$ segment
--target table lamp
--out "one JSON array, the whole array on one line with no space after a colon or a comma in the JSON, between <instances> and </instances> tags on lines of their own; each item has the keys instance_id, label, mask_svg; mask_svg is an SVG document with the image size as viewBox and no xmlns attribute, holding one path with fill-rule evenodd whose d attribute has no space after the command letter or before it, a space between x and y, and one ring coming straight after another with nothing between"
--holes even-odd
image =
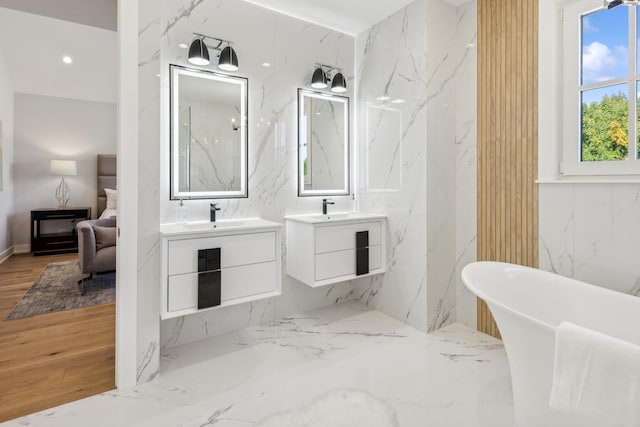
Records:
<instances>
[{"instance_id":1,"label":"table lamp","mask_svg":"<svg viewBox=\"0 0 640 427\"><path fill-rule=\"evenodd\" d=\"M61 181L56 191L56 198L58 202L58 208L67 208L70 198L70 189L65 180L65 176L77 176L77 165L75 160L51 160L50 167L50 175L61 176Z\"/></svg>"}]
</instances>

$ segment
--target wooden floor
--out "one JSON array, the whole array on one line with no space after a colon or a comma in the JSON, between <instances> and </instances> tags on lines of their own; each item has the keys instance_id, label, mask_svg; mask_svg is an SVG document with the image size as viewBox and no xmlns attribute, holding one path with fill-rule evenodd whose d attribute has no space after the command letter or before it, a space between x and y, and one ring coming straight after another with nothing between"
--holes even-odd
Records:
<instances>
[{"instance_id":1,"label":"wooden floor","mask_svg":"<svg viewBox=\"0 0 640 427\"><path fill-rule=\"evenodd\" d=\"M15 255L0 265L0 422L92 395L115 388L115 304L107 304L12 320L5 320L15 306L48 263L78 259L76 254L35 257L28 255Z\"/></svg>"}]
</instances>

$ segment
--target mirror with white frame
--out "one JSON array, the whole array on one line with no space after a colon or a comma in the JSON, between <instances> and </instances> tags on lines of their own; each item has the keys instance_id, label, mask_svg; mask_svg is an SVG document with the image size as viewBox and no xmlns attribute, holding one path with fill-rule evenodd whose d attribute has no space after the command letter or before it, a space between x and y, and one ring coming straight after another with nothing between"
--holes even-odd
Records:
<instances>
[{"instance_id":1,"label":"mirror with white frame","mask_svg":"<svg viewBox=\"0 0 640 427\"><path fill-rule=\"evenodd\" d=\"M248 87L248 80L244 78L183 67L171 64L170 69L171 152L170 195L171 200L184 199L242 198L248 197L248 161L247 157L248 145L247 123Z\"/></svg>"},{"instance_id":2,"label":"mirror with white frame","mask_svg":"<svg viewBox=\"0 0 640 427\"><path fill-rule=\"evenodd\" d=\"M298 93L298 196L319 196L346 195L350 194L349 143L349 98L335 95L315 92L299 88Z\"/></svg>"}]
</instances>

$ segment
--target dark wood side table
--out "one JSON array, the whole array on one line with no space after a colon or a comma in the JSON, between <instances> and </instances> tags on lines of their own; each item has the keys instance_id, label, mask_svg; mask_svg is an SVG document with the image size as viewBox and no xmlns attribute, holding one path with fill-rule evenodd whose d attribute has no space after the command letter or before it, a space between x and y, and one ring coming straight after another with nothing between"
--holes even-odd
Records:
<instances>
[{"instance_id":1,"label":"dark wood side table","mask_svg":"<svg viewBox=\"0 0 640 427\"><path fill-rule=\"evenodd\" d=\"M91 218L91 207L81 207L79 208L65 208L37 209L31 211L31 251L34 256L78 252L78 238L76 230L76 223L83 220L87 220ZM42 232L42 221L59 221L62 223L66 222L64 231L56 231L46 230Z\"/></svg>"}]
</instances>

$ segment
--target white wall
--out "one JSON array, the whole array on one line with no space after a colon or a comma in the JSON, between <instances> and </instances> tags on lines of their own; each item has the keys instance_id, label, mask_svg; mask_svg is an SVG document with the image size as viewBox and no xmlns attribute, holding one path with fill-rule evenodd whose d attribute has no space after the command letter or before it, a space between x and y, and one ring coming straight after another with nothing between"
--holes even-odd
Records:
<instances>
[{"instance_id":1,"label":"white wall","mask_svg":"<svg viewBox=\"0 0 640 427\"><path fill-rule=\"evenodd\" d=\"M12 82L1 48L0 51L0 122L2 122L2 127L0 137L0 171L1 175L0 180L0 262L11 254L13 246L13 238L10 226L11 216L13 212L13 194L14 188L12 170L12 165L14 146L14 91Z\"/></svg>"},{"instance_id":2,"label":"white wall","mask_svg":"<svg viewBox=\"0 0 640 427\"><path fill-rule=\"evenodd\" d=\"M365 139L368 144L359 144L358 161L358 209L365 212L385 213L388 217L387 250L388 264L386 274L356 280L356 296L359 300L423 331L427 330L427 160L427 71L426 34L427 0L417 0L356 37L356 52L359 114L357 119L359 140ZM375 140L374 135L387 126L379 120L365 120L366 106L380 106L382 96L406 100L404 104L391 104L401 116L401 138L375 142L391 144L393 149L368 151L369 142ZM397 120L393 114L371 114L370 118ZM381 191L387 177L400 185ZM365 168L366 164L378 166L388 164L388 168L375 167L367 176ZM389 156L398 160L389 161L383 158ZM382 175L383 180L372 178L377 175ZM393 178L400 172L402 179Z\"/></svg>"},{"instance_id":3,"label":"white wall","mask_svg":"<svg viewBox=\"0 0 640 427\"><path fill-rule=\"evenodd\" d=\"M637 265L640 258L640 228L637 222L640 217L640 183L607 183L603 177L582 177L566 178L558 175L558 146L561 115L557 94L560 83L557 66L560 62L562 47L559 37L558 19L555 8L559 1L540 2L539 33L539 139L539 195L539 260L540 268L618 291L640 295L640 270Z\"/></svg>"},{"instance_id":4,"label":"white wall","mask_svg":"<svg viewBox=\"0 0 640 427\"><path fill-rule=\"evenodd\" d=\"M455 236L456 244L456 266L455 279L457 283L456 300L456 321L476 329L477 321L477 298L464 285L461 279L461 270L466 265L477 260L477 47L477 0L474 0L457 8L458 31L456 35L456 51L465 53L459 66L456 81L456 231Z\"/></svg>"},{"instance_id":5,"label":"white wall","mask_svg":"<svg viewBox=\"0 0 640 427\"><path fill-rule=\"evenodd\" d=\"M181 0L140 1L140 56L139 60L140 108L138 232L137 377L139 382L147 381L158 372L160 349L241 328L251 324L264 323L295 313L333 304L351 296L353 287L348 283L320 289L312 289L290 278L283 272L283 293L280 297L160 322L159 317L160 263L160 223L175 221L177 202L169 202L169 68L168 63L187 65L186 50L178 48L179 43L192 41L192 32L197 31L233 40L241 63L238 75L249 77L249 199L220 200L222 219L257 216L282 223L285 214L320 212L321 197L297 198L297 89L309 83L315 61L339 65L344 68L352 91L354 63L353 54L354 38L244 2L225 0L214 2L189 2ZM186 201L190 220L207 220L209 201ZM352 210L353 203L350 197L336 197L335 211ZM265 60L273 64L269 69L261 66Z\"/></svg>"},{"instance_id":6,"label":"white wall","mask_svg":"<svg viewBox=\"0 0 640 427\"><path fill-rule=\"evenodd\" d=\"M466 81L475 58L472 51L465 47L475 39L475 5L467 5L457 9L439 0L418 0L357 37L356 50L358 68L359 136L367 142L360 145L359 160L359 210L386 213L389 219L389 267L385 275L356 281L356 296L362 301L424 331L432 331L456 320L457 276L461 263L474 257L475 252L465 251L467 245L458 243L457 232L461 232L461 241L473 239L475 223L469 226L473 219L466 211L470 206L466 198L476 188L468 180L475 161L473 153L474 135L466 132L473 124L475 110L469 111L467 100L462 98L462 90L472 90L474 86ZM386 142L392 149L368 150L377 142L376 133L395 134L384 120L397 122L397 113L401 123L401 138L390 137ZM371 114L371 106L381 105L377 98L383 95L405 100L405 104L389 104L396 114ZM399 163L389 162L390 158L402 159ZM378 165L371 168L366 171L366 165ZM396 183L387 187L380 183Z\"/></svg>"},{"instance_id":7,"label":"white wall","mask_svg":"<svg viewBox=\"0 0 640 427\"><path fill-rule=\"evenodd\" d=\"M15 183L15 213L12 224L15 245L26 251L30 242L30 210L38 208L48 208L57 207L55 191L60 181L59 177L51 176L49 172L49 162L53 159L77 160L78 176L66 178L72 193L69 206L92 207L92 214L96 216L97 178L96 154L116 154L116 104L16 93L15 98L15 149L13 165L13 172Z\"/></svg>"}]
</instances>

